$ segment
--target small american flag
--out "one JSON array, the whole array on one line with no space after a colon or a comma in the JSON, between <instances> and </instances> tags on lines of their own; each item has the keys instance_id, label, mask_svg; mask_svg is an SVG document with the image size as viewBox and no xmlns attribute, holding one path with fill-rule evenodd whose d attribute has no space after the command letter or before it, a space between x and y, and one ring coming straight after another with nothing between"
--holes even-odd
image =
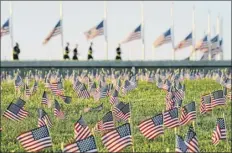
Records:
<instances>
[{"instance_id":1,"label":"small american flag","mask_svg":"<svg viewBox=\"0 0 232 153\"><path fill-rule=\"evenodd\" d=\"M181 110L180 124L183 125L187 124L188 123L192 120L195 120L196 118L196 110L195 103L194 101L184 106Z\"/></svg>"},{"instance_id":2,"label":"small american flag","mask_svg":"<svg viewBox=\"0 0 232 153\"><path fill-rule=\"evenodd\" d=\"M226 127L224 118L218 118L217 120L216 127L213 132L212 137L212 142L215 146L216 145L219 143L219 140L225 140L226 138Z\"/></svg>"},{"instance_id":3,"label":"small american flag","mask_svg":"<svg viewBox=\"0 0 232 153\"><path fill-rule=\"evenodd\" d=\"M212 107L215 107L221 105L225 105L226 99L224 95L223 90L217 90L219 91L215 91L211 93L211 99Z\"/></svg>"},{"instance_id":4,"label":"small american flag","mask_svg":"<svg viewBox=\"0 0 232 153\"><path fill-rule=\"evenodd\" d=\"M48 99L49 101L47 93L45 90L42 97L42 102L40 103L47 105L48 103Z\"/></svg>"},{"instance_id":5,"label":"small american flag","mask_svg":"<svg viewBox=\"0 0 232 153\"><path fill-rule=\"evenodd\" d=\"M90 136L91 136L91 132L88 126L85 122L82 116L80 116L80 117L76 123L75 123L74 127L75 139L76 141L84 139Z\"/></svg>"},{"instance_id":6,"label":"small american flag","mask_svg":"<svg viewBox=\"0 0 232 153\"><path fill-rule=\"evenodd\" d=\"M82 87L82 83L77 79L74 83L73 88L76 93L78 93L79 92L81 87Z\"/></svg>"},{"instance_id":7,"label":"small american flag","mask_svg":"<svg viewBox=\"0 0 232 153\"><path fill-rule=\"evenodd\" d=\"M141 132L145 137L149 139L149 140L154 139L159 136L159 135L164 134L163 121L163 114L159 114L151 118L141 122L139 125L139 128Z\"/></svg>"},{"instance_id":8,"label":"small american flag","mask_svg":"<svg viewBox=\"0 0 232 153\"><path fill-rule=\"evenodd\" d=\"M153 44L154 47L156 48L164 44L169 43L172 41L171 34L171 28L169 29L164 33L157 38Z\"/></svg>"},{"instance_id":9,"label":"small american flag","mask_svg":"<svg viewBox=\"0 0 232 153\"><path fill-rule=\"evenodd\" d=\"M7 109L4 113L3 116L7 118L15 121L19 121L25 119L28 115L29 113L21 107L20 107L13 103L10 103L10 104Z\"/></svg>"},{"instance_id":10,"label":"small american flag","mask_svg":"<svg viewBox=\"0 0 232 153\"><path fill-rule=\"evenodd\" d=\"M188 34L186 38L179 43L175 49L175 51L179 49L180 49L191 46L192 44L192 32L189 34Z\"/></svg>"},{"instance_id":11,"label":"small american flag","mask_svg":"<svg viewBox=\"0 0 232 153\"><path fill-rule=\"evenodd\" d=\"M36 80L35 82L32 89L32 94L35 94L38 89L38 82Z\"/></svg>"},{"instance_id":12,"label":"small american flag","mask_svg":"<svg viewBox=\"0 0 232 153\"><path fill-rule=\"evenodd\" d=\"M24 108L24 106L26 103L23 99L19 98L18 98L15 104L19 107L22 108Z\"/></svg>"},{"instance_id":13,"label":"small american flag","mask_svg":"<svg viewBox=\"0 0 232 153\"><path fill-rule=\"evenodd\" d=\"M190 126L188 132L186 136L185 142L187 146L188 147L187 152L193 152L191 153L200 152L199 149L198 143L198 139L196 133L194 131L192 126Z\"/></svg>"},{"instance_id":14,"label":"small american flag","mask_svg":"<svg viewBox=\"0 0 232 153\"><path fill-rule=\"evenodd\" d=\"M65 146L63 151L64 153L77 152L83 153L86 152L97 152L97 146L95 141L94 136L92 136L92 135L84 139L76 141L75 143L72 143Z\"/></svg>"},{"instance_id":15,"label":"small american flag","mask_svg":"<svg viewBox=\"0 0 232 153\"><path fill-rule=\"evenodd\" d=\"M104 20L102 21L96 26L95 26L89 30L84 33L86 37L87 40L93 39L98 36L104 35Z\"/></svg>"},{"instance_id":16,"label":"small american flag","mask_svg":"<svg viewBox=\"0 0 232 153\"><path fill-rule=\"evenodd\" d=\"M48 42L51 38L56 36L62 33L62 25L61 27L62 20L59 20L55 27L53 29L45 39L43 43L43 44L47 44Z\"/></svg>"},{"instance_id":17,"label":"small american flag","mask_svg":"<svg viewBox=\"0 0 232 153\"><path fill-rule=\"evenodd\" d=\"M20 88L20 87L24 85L23 81L21 77L22 76L17 75L17 76L15 80L15 89L17 92Z\"/></svg>"},{"instance_id":18,"label":"small american flag","mask_svg":"<svg viewBox=\"0 0 232 153\"><path fill-rule=\"evenodd\" d=\"M141 39L141 25L139 25L133 32L128 35L126 39L121 42L121 44L126 43L127 43L134 40Z\"/></svg>"},{"instance_id":19,"label":"small american flag","mask_svg":"<svg viewBox=\"0 0 232 153\"><path fill-rule=\"evenodd\" d=\"M31 92L27 84L25 84L25 94L27 97L31 96Z\"/></svg>"},{"instance_id":20,"label":"small american flag","mask_svg":"<svg viewBox=\"0 0 232 153\"><path fill-rule=\"evenodd\" d=\"M127 104L122 103L124 102L120 102L118 105L114 106L113 110L112 111L114 114L117 120L123 119L121 120L127 121L130 117L130 110L129 103Z\"/></svg>"},{"instance_id":21,"label":"small american flag","mask_svg":"<svg viewBox=\"0 0 232 153\"><path fill-rule=\"evenodd\" d=\"M204 94L206 95L202 95L201 100L200 113L202 114L206 114L204 113L208 112L212 111L211 98L210 94Z\"/></svg>"},{"instance_id":22,"label":"small american flag","mask_svg":"<svg viewBox=\"0 0 232 153\"><path fill-rule=\"evenodd\" d=\"M177 135L176 136L176 146L175 151L178 153L185 153L186 152L188 148L185 142L181 136Z\"/></svg>"},{"instance_id":23,"label":"small american flag","mask_svg":"<svg viewBox=\"0 0 232 153\"><path fill-rule=\"evenodd\" d=\"M26 151L29 152L37 152L45 148L52 147L52 142L51 138L49 134L48 128L46 126L42 126L42 127L37 128L24 133L23 133L17 137L17 139L21 144Z\"/></svg>"},{"instance_id":24,"label":"small american flag","mask_svg":"<svg viewBox=\"0 0 232 153\"><path fill-rule=\"evenodd\" d=\"M132 139L130 127L130 124L126 123L121 126L118 127L112 131L109 132L103 135L102 140L104 145L105 145L109 152L119 152L126 147L132 145Z\"/></svg>"},{"instance_id":25,"label":"small american flag","mask_svg":"<svg viewBox=\"0 0 232 153\"><path fill-rule=\"evenodd\" d=\"M101 121L98 122L94 128L94 130L99 131L103 131L110 130L114 129L114 125L113 116L111 111L109 111L109 112L105 114Z\"/></svg>"},{"instance_id":26,"label":"small american flag","mask_svg":"<svg viewBox=\"0 0 232 153\"><path fill-rule=\"evenodd\" d=\"M119 101L118 94L118 90L115 89L113 93L110 97L110 103L113 105L117 104Z\"/></svg>"},{"instance_id":27,"label":"small american flag","mask_svg":"<svg viewBox=\"0 0 232 153\"><path fill-rule=\"evenodd\" d=\"M57 100L55 100L54 114L57 118L64 119L64 114L61 110L60 104L59 104Z\"/></svg>"},{"instance_id":28,"label":"small american flag","mask_svg":"<svg viewBox=\"0 0 232 153\"><path fill-rule=\"evenodd\" d=\"M41 127L46 125L51 128L52 127L52 123L47 113L42 109L38 109L38 127Z\"/></svg>"},{"instance_id":29,"label":"small american flag","mask_svg":"<svg viewBox=\"0 0 232 153\"><path fill-rule=\"evenodd\" d=\"M79 91L78 93L78 97L86 99L84 98L90 98L89 92L87 90L85 85L83 83L82 86Z\"/></svg>"},{"instance_id":30,"label":"small american flag","mask_svg":"<svg viewBox=\"0 0 232 153\"><path fill-rule=\"evenodd\" d=\"M173 108L175 109L169 110L164 112L163 116L164 120L164 125L169 128L173 128L179 126L178 113L178 108Z\"/></svg>"},{"instance_id":31,"label":"small american flag","mask_svg":"<svg viewBox=\"0 0 232 153\"><path fill-rule=\"evenodd\" d=\"M8 35L10 32L10 26L9 22L10 24L9 18L3 25L1 28L1 36L0 34L1 37L5 35Z\"/></svg>"}]
</instances>

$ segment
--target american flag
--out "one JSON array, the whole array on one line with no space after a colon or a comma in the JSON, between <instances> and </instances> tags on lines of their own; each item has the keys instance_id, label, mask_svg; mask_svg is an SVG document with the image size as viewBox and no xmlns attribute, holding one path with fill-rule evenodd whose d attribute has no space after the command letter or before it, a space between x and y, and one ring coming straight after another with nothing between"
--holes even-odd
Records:
<instances>
[{"instance_id":1,"label":"american flag","mask_svg":"<svg viewBox=\"0 0 232 153\"><path fill-rule=\"evenodd\" d=\"M29 97L30 95L31 97L31 92L27 84L25 84L25 95Z\"/></svg>"},{"instance_id":2,"label":"american flag","mask_svg":"<svg viewBox=\"0 0 232 153\"><path fill-rule=\"evenodd\" d=\"M84 33L86 37L87 40L89 40L93 39L98 36L104 35L104 20L102 21L96 26L95 26L89 30Z\"/></svg>"},{"instance_id":3,"label":"american flag","mask_svg":"<svg viewBox=\"0 0 232 153\"><path fill-rule=\"evenodd\" d=\"M123 94L125 94L130 91L134 89L134 88L131 81L126 80L123 87L122 86L122 90Z\"/></svg>"},{"instance_id":4,"label":"american flag","mask_svg":"<svg viewBox=\"0 0 232 153\"><path fill-rule=\"evenodd\" d=\"M46 126L42 126L42 127L37 128L24 133L23 133L17 137L17 139L21 144L26 151L29 152L37 152L45 148L52 147L52 142L51 138L49 134L48 128Z\"/></svg>"},{"instance_id":5,"label":"american flag","mask_svg":"<svg viewBox=\"0 0 232 153\"><path fill-rule=\"evenodd\" d=\"M224 118L218 118L217 120L216 127L213 132L212 137L212 142L215 146L216 145L220 142L218 141L221 140L226 139L226 127Z\"/></svg>"},{"instance_id":6,"label":"american flag","mask_svg":"<svg viewBox=\"0 0 232 153\"><path fill-rule=\"evenodd\" d=\"M183 125L184 125L188 123L192 120L195 120L196 118L196 110L195 103L194 101L186 105L182 108L181 109L180 124Z\"/></svg>"},{"instance_id":7,"label":"american flag","mask_svg":"<svg viewBox=\"0 0 232 153\"><path fill-rule=\"evenodd\" d=\"M200 51L204 52L208 51L208 42L207 35L205 35L203 39L198 42L197 43L195 49L198 50L202 50Z\"/></svg>"},{"instance_id":8,"label":"american flag","mask_svg":"<svg viewBox=\"0 0 232 153\"><path fill-rule=\"evenodd\" d=\"M208 112L212 111L211 98L210 94L204 94L206 95L202 95L201 100L200 113L202 114L206 114L204 113Z\"/></svg>"},{"instance_id":9,"label":"american flag","mask_svg":"<svg viewBox=\"0 0 232 153\"><path fill-rule=\"evenodd\" d=\"M41 127L46 125L51 128L52 127L52 123L47 113L42 109L38 109L38 127Z\"/></svg>"},{"instance_id":10,"label":"american flag","mask_svg":"<svg viewBox=\"0 0 232 153\"><path fill-rule=\"evenodd\" d=\"M162 89L166 91L168 91L168 90L171 86L171 82L167 79L166 78L165 83L163 83Z\"/></svg>"},{"instance_id":11,"label":"american flag","mask_svg":"<svg viewBox=\"0 0 232 153\"><path fill-rule=\"evenodd\" d=\"M139 25L134 31L127 36L127 38L122 41L121 44L126 43L127 43L134 40L141 39L141 25Z\"/></svg>"},{"instance_id":12,"label":"american flag","mask_svg":"<svg viewBox=\"0 0 232 153\"><path fill-rule=\"evenodd\" d=\"M164 33L157 38L153 44L154 47L156 48L164 44L169 43L172 41L171 34L171 28L169 29Z\"/></svg>"},{"instance_id":13,"label":"american flag","mask_svg":"<svg viewBox=\"0 0 232 153\"><path fill-rule=\"evenodd\" d=\"M32 94L35 94L38 89L38 82L36 80L35 82L32 89Z\"/></svg>"},{"instance_id":14,"label":"american flag","mask_svg":"<svg viewBox=\"0 0 232 153\"><path fill-rule=\"evenodd\" d=\"M122 79L118 78L115 88L118 92L120 91L121 87L121 80Z\"/></svg>"},{"instance_id":15,"label":"american flag","mask_svg":"<svg viewBox=\"0 0 232 153\"><path fill-rule=\"evenodd\" d=\"M94 136L92 136L92 135L84 139L76 141L75 143L72 143L65 146L63 151L64 153L77 152L83 153L86 152L97 152L97 146L95 141Z\"/></svg>"},{"instance_id":16,"label":"american flag","mask_svg":"<svg viewBox=\"0 0 232 153\"><path fill-rule=\"evenodd\" d=\"M217 48L218 48L219 44L219 36L217 35L211 39L211 49L213 50Z\"/></svg>"},{"instance_id":17,"label":"american flag","mask_svg":"<svg viewBox=\"0 0 232 153\"><path fill-rule=\"evenodd\" d=\"M93 96L96 90L96 83L94 81L90 87L89 92L91 96Z\"/></svg>"},{"instance_id":18,"label":"american flag","mask_svg":"<svg viewBox=\"0 0 232 153\"><path fill-rule=\"evenodd\" d=\"M108 90L107 86L100 88L100 92L96 95L95 94L95 99L96 97L99 101L99 99L107 97Z\"/></svg>"},{"instance_id":19,"label":"american flag","mask_svg":"<svg viewBox=\"0 0 232 153\"><path fill-rule=\"evenodd\" d=\"M172 93L170 98L166 97L165 96L166 104L166 110L170 110L174 108L175 108L176 104L175 99L175 97ZM168 93L168 95L169 95L169 94Z\"/></svg>"},{"instance_id":20,"label":"american flag","mask_svg":"<svg viewBox=\"0 0 232 153\"><path fill-rule=\"evenodd\" d=\"M88 126L85 122L82 116L80 116L80 117L76 123L75 123L74 127L75 139L76 141L84 139L90 136L91 136L91 132Z\"/></svg>"},{"instance_id":21,"label":"american flag","mask_svg":"<svg viewBox=\"0 0 232 153\"><path fill-rule=\"evenodd\" d=\"M43 43L43 44L47 44L49 40L53 37L58 35L62 33L62 24L61 26L62 20L59 20L55 27L53 29L45 39Z\"/></svg>"},{"instance_id":22,"label":"american flag","mask_svg":"<svg viewBox=\"0 0 232 153\"><path fill-rule=\"evenodd\" d=\"M78 97L83 98L90 98L89 92L87 90L85 85L83 83L78 93Z\"/></svg>"},{"instance_id":23,"label":"american flag","mask_svg":"<svg viewBox=\"0 0 232 153\"><path fill-rule=\"evenodd\" d=\"M22 108L24 108L24 106L26 103L23 99L19 98L18 98L15 104L19 107Z\"/></svg>"},{"instance_id":24,"label":"american flag","mask_svg":"<svg viewBox=\"0 0 232 153\"><path fill-rule=\"evenodd\" d=\"M60 105L56 99L55 101L54 114L57 118L64 119L64 114L61 109Z\"/></svg>"},{"instance_id":25,"label":"american flag","mask_svg":"<svg viewBox=\"0 0 232 153\"><path fill-rule=\"evenodd\" d=\"M74 83L73 88L76 93L77 93L81 90L79 89L84 85L77 79Z\"/></svg>"},{"instance_id":26,"label":"american flag","mask_svg":"<svg viewBox=\"0 0 232 153\"><path fill-rule=\"evenodd\" d=\"M223 93L223 90L217 90L219 91L215 91L211 93L211 99L212 107L215 107L219 105L225 105L226 99Z\"/></svg>"},{"instance_id":27,"label":"american flag","mask_svg":"<svg viewBox=\"0 0 232 153\"><path fill-rule=\"evenodd\" d=\"M118 94L118 90L115 89L113 93L110 97L110 103L113 105L117 104L119 101Z\"/></svg>"},{"instance_id":28,"label":"american flag","mask_svg":"<svg viewBox=\"0 0 232 153\"><path fill-rule=\"evenodd\" d=\"M191 153L200 152L199 149L198 143L198 139L196 133L194 131L192 126L190 126L188 132L186 136L185 142L187 146L188 147L187 152L193 152Z\"/></svg>"},{"instance_id":29,"label":"american flag","mask_svg":"<svg viewBox=\"0 0 232 153\"><path fill-rule=\"evenodd\" d=\"M16 91L18 91L20 87L24 85L23 81L21 77L22 76L17 75L16 79L15 80L15 87Z\"/></svg>"},{"instance_id":30,"label":"american flag","mask_svg":"<svg viewBox=\"0 0 232 153\"><path fill-rule=\"evenodd\" d=\"M120 126L113 130L103 135L102 139L103 143L110 153L111 152L120 152L120 151L128 146L132 145L132 138L131 134L130 125L131 124L127 123Z\"/></svg>"},{"instance_id":31,"label":"american flag","mask_svg":"<svg viewBox=\"0 0 232 153\"><path fill-rule=\"evenodd\" d=\"M109 112L105 114L101 121L98 122L94 128L94 130L99 131L103 131L110 130L114 129L114 126L113 115L111 111L109 111Z\"/></svg>"},{"instance_id":32,"label":"american flag","mask_svg":"<svg viewBox=\"0 0 232 153\"><path fill-rule=\"evenodd\" d=\"M5 35L8 35L10 32L10 26L9 22L10 24L9 18L3 25L1 28L1 36L0 34L1 37Z\"/></svg>"},{"instance_id":33,"label":"american flag","mask_svg":"<svg viewBox=\"0 0 232 153\"><path fill-rule=\"evenodd\" d=\"M47 105L48 103L48 99L49 101L47 93L45 90L42 97L42 102L40 103Z\"/></svg>"},{"instance_id":34,"label":"american flag","mask_svg":"<svg viewBox=\"0 0 232 153\"><path fill-rule=\"evenodd\" d=\"M187 37L178 44L176 48L175 46L175 51L179 49L180 49L191 46L192 44L192 32L189 32L191 33L187 35Z\"/></svg>"},{"instance_id":35,"label":"american flag","mask_svg":"<svg viewBox=\"0 0 232 153\"><path fill-rule=\"evenodd\" d=\"M186 152L188 148L185 142L181 136L177 135L176 136L176 145L175 152L180 153L185 153Z\"/></svg>"},{"instance_id":36,"label":"american flag","mask_svg":"<svg viewBox=\"0 0 232 153\"><path fill-rule=\"evenodd\" d=\"M122 103L124 102L120 102L120 103L115 106L114 106L112 111L116 118L118 120L123 119L121 120L127 121L130 117L130 110L129 103L127 104Z\"/></svg>"},{"instance_id":37,"label":"american flag","mask_svg":"<svg viewBox=\"0 0 232 153\"><path fill-rule=\"evenodd\" d=\"M159 135L164 134L163 121L163 114L159 114L151 118L141 122L139 125L139 128L141 132L145 137L149 139L149 140L154 139L159 136Z\"/></svg>"},{"instance_id":38,"label":"american flag","mask_svg":"<svg viewBox=\"0 0 232 153\"><path fill-rule=\"evenodd\" d=\"M169 128L173 128L179 126L178 113L178 108L174 108L174 109L166 111L163 113L164 123L165 126Z\"/></svg>"},{"instance_id":39,"label":"american flag","mask_svg":"<svg viewBox=\"0 0 232 153\"><path fill-rule=\"evenodd\" d=\"M10 103L10 104L7 109L4 113L3 116L7 118L15 121L19 121L25 119L28 115L29 113L21 107L20 107L13 103Z\"/></svg>"}]
</instances>

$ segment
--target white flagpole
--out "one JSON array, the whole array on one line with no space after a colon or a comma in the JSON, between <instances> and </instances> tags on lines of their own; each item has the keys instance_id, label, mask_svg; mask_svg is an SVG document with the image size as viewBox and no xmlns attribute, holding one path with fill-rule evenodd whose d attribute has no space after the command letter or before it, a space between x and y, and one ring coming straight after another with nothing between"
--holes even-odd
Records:
<instances>
[{"instance_id":1,"label":"white flagpole","mask_svg":"<svg viewBox=\"0 0 232 153\"><path fill-rule=\"evenodd\" d=\"M211 24L210 21L211 23L210 18L210 11L208 11L208 51L209 49L208 60L212 61L211 60L211 34L210 36L211 26L210 28Z\"/></svg>"},{"instance_id":2,"label":"white flagpole","mask_svg":"<svg viewBox=\"0 0 232 153\"><path fill-rule=\"evenodd\" d=\"M141 20L142 20L141 24L141 28L142 42L142 52L143 56L142 54L143 60L145 60L145 52L144 37L144 33L145 35L144 28L144 1L141 1Z\"/></svg>"},{"instance_id":3,"label":"white flagpole","mask_svg":"<svg viewBox=\"0 0 232 153\"><path fill-rule=\"evenodd\" d=\"M221 40L223 41L223 19L221 16L220 30L221 34L220 32L221 36ZM223 43L222 41L221 49L220 60L223 60L224 57L223 52Z\"/></svg>"},{"instance_id":4,"label":"white flagpole","mask_svg":"<svg viewBox=\"0 0 232 153\"><path fill-rule=\"evenodd\" d=\"M104 3L104 29L105 43L105 48L106 56L106 60L108 60L108 42L107 38L108 40L107 26L107 5L105 0Z\"/></svg>"},{"instance_id":5,"label":"white flagpole","mask_svg":"<svg viewBox=\"0 0 232 153\"><path fill-rule=\"evenodd\" d=\"M220 47L220 40L221 36L220 31L220 13L217 17L217 29L218 41L218 45L217 43L218 47ZM220 52L217 56L217 60L220 60L220 54L221 54ZM219 48L219 49L220 49L221 48Z\"/></svg>"},{"instance_id":6,"label":"white flagpole","mask_svg":"<svg viewBox=\"0 0 232 153\"><path fill-rule=\"evenodd\" d=\"M9 28L10 32L10 38L11 52L13 52L13 43L14 45L13 36L13 20L12 13L13 15L12 5L12 1L9 1L9 10L10 14L9 23L10 28L9 26L10 30ZM13 57L12 55L12 59L13 61Z\"/></svg>"},{"instance_id":7,"label":"white flagpole","mask_svg":"<svg viewBox=\"0 0 232 153\"><path fill-rule=\"evenodd\" d=\"M61 0L60 2L60 14L61 28L61 42L62 52L64 55L64 51L63 40L63 5Z\"/></svg>"},{"instance_id":8,"label":"white flagpole","mask_svg":"<svg viewBox=\"0 0 232 153\"><path fill-rule=\"evenodd\" d=\"M172 60L175 60L175 52L174 47L175 49L174 42L174 19L173 10L174 2L172 2L171 9L171 19L172 17L171 29L172 41L173 53Z\"/></svg>"},{"instance_id":9,"label":"white flagpole","mask_svg":"<svg viewBox=\"0 0 232 153\"><path fill-rule=\"evenodd\" d=\"M196 56L195 47L195 43L196 35L195 37L196 32L195 34L195 27L196 29L195 24L195 6L193 6L192 15L192 51L194 58L195 62L197 58Z\"/></svg>"}]
</instances>

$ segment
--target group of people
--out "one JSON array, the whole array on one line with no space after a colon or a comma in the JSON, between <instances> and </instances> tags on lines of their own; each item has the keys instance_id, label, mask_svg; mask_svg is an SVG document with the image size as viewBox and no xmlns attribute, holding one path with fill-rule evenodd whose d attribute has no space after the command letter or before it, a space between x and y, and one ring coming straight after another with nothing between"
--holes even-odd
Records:
<instances>
[{"instance_id":1,"label":"group of people","mask_svg":"<svg viewBox=\"0 0 232 153\"><path fill-rule=\"evenodd\" d=\"M19 45L17 42L15 46L13 49L13 60L19 60L19 56L20 52ZM65 51L63 57L64 60L70 60L69 53L70 53L69 44L68 42L65 48ZM89 60L93 60L94 59L92 53L93 55L93 50L92 48L93 44L91 41L90 46L88 51L88 55L87 59ZM119 45L116 49L116 55L115 60L122 60L121 56L121 52L120 43ZM75 60L78 60L78 54L79 56L78 49L78 44L76 44L76 46L73 51L73 58L71 59Z\"/></svg>"}]
</instances>

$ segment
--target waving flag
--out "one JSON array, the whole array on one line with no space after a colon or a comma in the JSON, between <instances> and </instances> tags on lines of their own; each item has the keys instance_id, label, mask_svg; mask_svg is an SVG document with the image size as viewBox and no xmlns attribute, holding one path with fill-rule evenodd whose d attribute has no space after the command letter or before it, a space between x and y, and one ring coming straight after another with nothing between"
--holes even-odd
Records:
<instances>
[{"instance_id":1,"label":"waving flag","mask_svg":"<svg viewBox=\"0 0 232 153\"><path fill-rule=\"evenodd\" d=\"M24 85L23 81L21 77L22 76L17 75L17 76L14 83L15 83L15 90L18 91L20 87Z\"/></svg>"},{"instance_id":2,"label":"waving flag","mask_svg":"<svg viewBox=\"0 0 232 153\"><path fill-rule=\"evenodd\" d=\"M84 139L76 141L75 143L72 143L65 146L63 151L64 153L68 153L73 152L71 153L78 152L82 153L87 152L91 153L93 152L97 152L97 146L95 141L94 136L93 137L92 135Z\"/></svg>"},{"instance_id":3,"label":"waving flag","mask_svg":"<svg viewBox=\"0 0 232 153\"><path fill-rule=\"evenodd\" d=\"M171 34L171 28L169 29L164 33L157 38L153 44L154 47L156 48L164 44L170 43L172 41Z\"/></svg>"},{"instance_id":4,"label":"waving flag","mask_svg":"<svg viewBox=\"0 0 232 153\"><path fill-rule=\"evenodd\" d=\"M185 153L187 150L187 146L185 142L181 136L177 135L176 136L176 145L175 152L180 153Z\"/></svg>"},{"instance_id":5,"label":"waving flag","mask_svg":"<svg viewBox=\"0 0 232 153\"><path fill-rule=\"evenodd\" d=\"M20 98L18 98L15 104L19 107L22 108L24 108L24 104L25 106L26 102Z\"/></svg>"},{"instance_id":6,"label":"waving flag","mask_svg":"<svg viewBox=\"0 0 232 153\"><path fill-rule=\"evenodd\" d=\"M169 128L173 128L179 126L178 112L178 108L174 108L174 109L166 111L163 113L164 123L165 126Z\"/></svg>"},{"instance_id":7,"label":"waving flag","mask_svg":"<svg viewBox=\"0 0 232 153\"><path fill-rule=\"evenodd\" d=\"M120 151L128 146L132 145L132 139L130 127L130 124L127 123L120 126L113 130L103 135L102 140L104 145L105 145L109 152L120 152Z\"/></svg>"},{"instance_id":8,"label":"waving flag","mask_svg":"<svg viewBox=\"0 0 232 153\"><path fill-rule=\"evenodd\" d=\"M96 26L92 28L84 33L87 39L88 40L93 39L98 36L104 35L104 20L102 21Z\"/></svg>"},{"instance_id":9,"label":"waving flag","mask_svg":"<svg viewBox=\"0 0 232 153\"><path fill-rule=\"evenodd\" d=\"M195 103L194 101L184 106L181 110L180 124L183 125L184 125L191 121L191 120L195 120L196 118L196 112Z\"/></svg>"},{"instance_id":10,"label":"waving flag","mask_svg":"<svg viewBox=\"0 0 232 153\"><path fill-rule=\"evenodd\" d=\"M163 121L163 114L159 114L151 118L141 122L139 125L139 128L141 132L145 137L149 139L149 140L154 139L159 136L159 135L164 134Z\"/></svg>"},{"instance_id":11,"label":"waving flag","mask_svg":"<svg viewBox=\"0 0 232 153\"><path fill-rule=\"evenodd\" d=\"M200 113L202 114L206 114L204 113L208 112L212 111L211 98L210 94L204 94L206 95L202 95L201 100Z\"/></svg>"},{"instance_id":12,"label":"waving flag","mask_svg":"<svg viewBox=\"0 0 232 153\"><path fill-rule=\"evenodd\" d=\"M116 119L120 120L121 119L125 121L127 121L130 117L130 110L129 103L127 104L122 103L124 102L120 102L119 104L114 107L112 111L114 114L116 118Z\"/></svg>"},{"instance_id":13,"label":"waving flag","mask_svg":"<svg viewBox=\"0 0 232 153\"><path fill-rule=\"evenodd\" d=\"M10 33L10 29L9 18L3 25L1 28L1 36L0 34L1 37L5 35L8 35Z\"/></svg>"},{"instance_id":14,"label":"waving flag","mask_svg":"<svg viewBox=\"0 0 232 153\"><path fill-rule=\"evenodd\" d=\"M204 52L208 51L208 42L207 35L205 35L203 39L196 43L195 49L198 50L202 50L200 51Z\"/></svg>"},{"instance_id":15,"label":"waving flag","mask_svg":"<svg viewBox=\"0 0 232 153\"><path fill-rule=\"evenodd\" d=\"M52 123L47 113L42 109L38 109L38 127L41 127L46 125L51 128L52 127Z\"/></svg>"},{"instance_id":16,"label":"waving flag","mask_svg":"<svg viewBox=\"0 0 232 153\"><path fill-rule=\"evenodd\" d=\"M219 143L219 140L225 140L226 138L226 128L224 118L218 118L217 121L216 127L213 132L212 137L212 142L215 146L216 145Z\"/></svg>"},{"instance_id":17,"label":"waving flag","mask_svg":"<svg viewBox=\"0 0 232 153\"><path fill-rule=\"evenodd\" d=\"M91 132L88 126L85 122L82 116L80 116L79 120L75 123L74 128L75 137L76 141L77 141L87 138L87 137L91 136Z\"/></svg>"},{"instance_id":18,"label":"waving flag","mask_svg":"<svg viewBox=\"0 0 232 153\"><path fill-rule=\"evenodd\" d=\"M192 31L189 35L188 33L188 36L183 40L179 43L175 49L176 50L191 46L192 44Z\"/></svg>"},{"instance_id":19,"label":"waving flag","mask_svg":"<svg viewBox=\"0 0 232 153\"><path fill-rule=\"evenodd\" d=\"M217 35L211 39L211 48L212 50L217 48L219 45L219 36Z\"/></svg>"},{"instance_id":20,"label":"waving flag","mask_svg":"<svg viewBox=\"0 0 232 153\"><path fill-rule=\"evenodd\" d=\"M126 39L121 42L121 44L126 43L127 43L134 40L141 39L141 25L139 25L133 32L128 35Z\"/></svg>"},{"instance_id":21,"label":"waving flag","mask_svg":"<svg viewBox=\"0 0 232 153\"><path fill-rule=\"evenodd\" d=\"M110 97L110 103L113 105L117 104L119 101L118 94L118 90L115 89L113 93Z\"/></svg>"},{"instance_id":22,"label":"waving flag","mask_svg":"<svg viewBox=\"0 0 232 153\"><path fill-rule=\"evenodd\" d=\"M42 127L37 128L24 133L23 133L17 137L17 139L22 145L24 149L28 152L38 152L43 149L45 148L52 147L52 142L51 138L49 134L48 128L46 126L42 126Z\"/></svg>"},{"instance_id":23,"label":"waving flag","mask_svg":"<svg viewBox=\"0 0 232 153\"><path fill-rule=\"evenodd\" d=\"M201 152L199 151L198 140L196 134L194 131L192 126L190 126L187 134L186 137L185 141L187 146L188 147L187 152L191 152L194 153Z\"/></svg>"},{"instance_id":24,"label":"waving flag","mask_svg":"<svg viewBox=\"0 0 232 153\"><path fill-rule=\"evenodd\" d=\"M112 112L110 110L109 112L105 114L101 121L98 122L94 128L94 130L99 131L111 130L114 129L114 125Z\"/></svg>"},{"instance_id":25,"label":"waving flag","mask_svg":"<svg viewBox=\"0 0 232 153\"><path fill-rule=\"evenodd\" d=\"M10 103L10 104L7 109L4 113L3 116L7 118L15 121L19 121L25 119L28 115L29 113L26 111L21 107L20 107L13 103Z\"/></svg>"},{"instance_id":26,"label":"waving flag","mask_svg":"<svg viewBox=\"0 0 232 153\"><path fill-rule=\"evenodd\" d=\"M40 103L47 105L48 103L48 99L49 101L47 93L45 90L42 97L42 102Z\"/></svg>"},{"instance_id":27,"label":"waving flag","mask_svg":"<svg viewBox=\"0 0 232 153\"><path fill-rule=\"evenodd\" d=\"M217 90L219 91L215 91L211 93L211 99L212 107L215 107L219 105L225 105L226 99L225 94L224 96L223 90Z\"/></svg>"},{"instance_id":28,"label":"waving flag","mask_svg":"<svg viewBox=\"0 0 232 153\"><path fill-rule=\"evenodd\" d=\"M87 90L85 85L83 83L82 86L79 91L78 93L78 97L82 98L86 98L84 99L89 98L90 98L89 92Z\"/></svg>"},{"instance_id":29,"label":"waving flag","mask_svg":"<svg viewBox=\"0 0 232 153\"><path fill-rule=\"evenodd\" d=\"M64 114L61 109L61 107L57 100L55 100L54 114L57 118L64 119Z\"/></svg>"},{"instance_id":30,"label":"waving flag","mask_svg":"<svg viewBox=\"0 0 232 153\"><path fill-rule=\"evenodd\" d=\"M47 44L49 40L53 37L57 36L57 35L61 34L62 30L61 24L62 20L59 20L55 27L53 29L50 33L45 39L43 43L43 44Z\"/></svg>"}]
</instances>

